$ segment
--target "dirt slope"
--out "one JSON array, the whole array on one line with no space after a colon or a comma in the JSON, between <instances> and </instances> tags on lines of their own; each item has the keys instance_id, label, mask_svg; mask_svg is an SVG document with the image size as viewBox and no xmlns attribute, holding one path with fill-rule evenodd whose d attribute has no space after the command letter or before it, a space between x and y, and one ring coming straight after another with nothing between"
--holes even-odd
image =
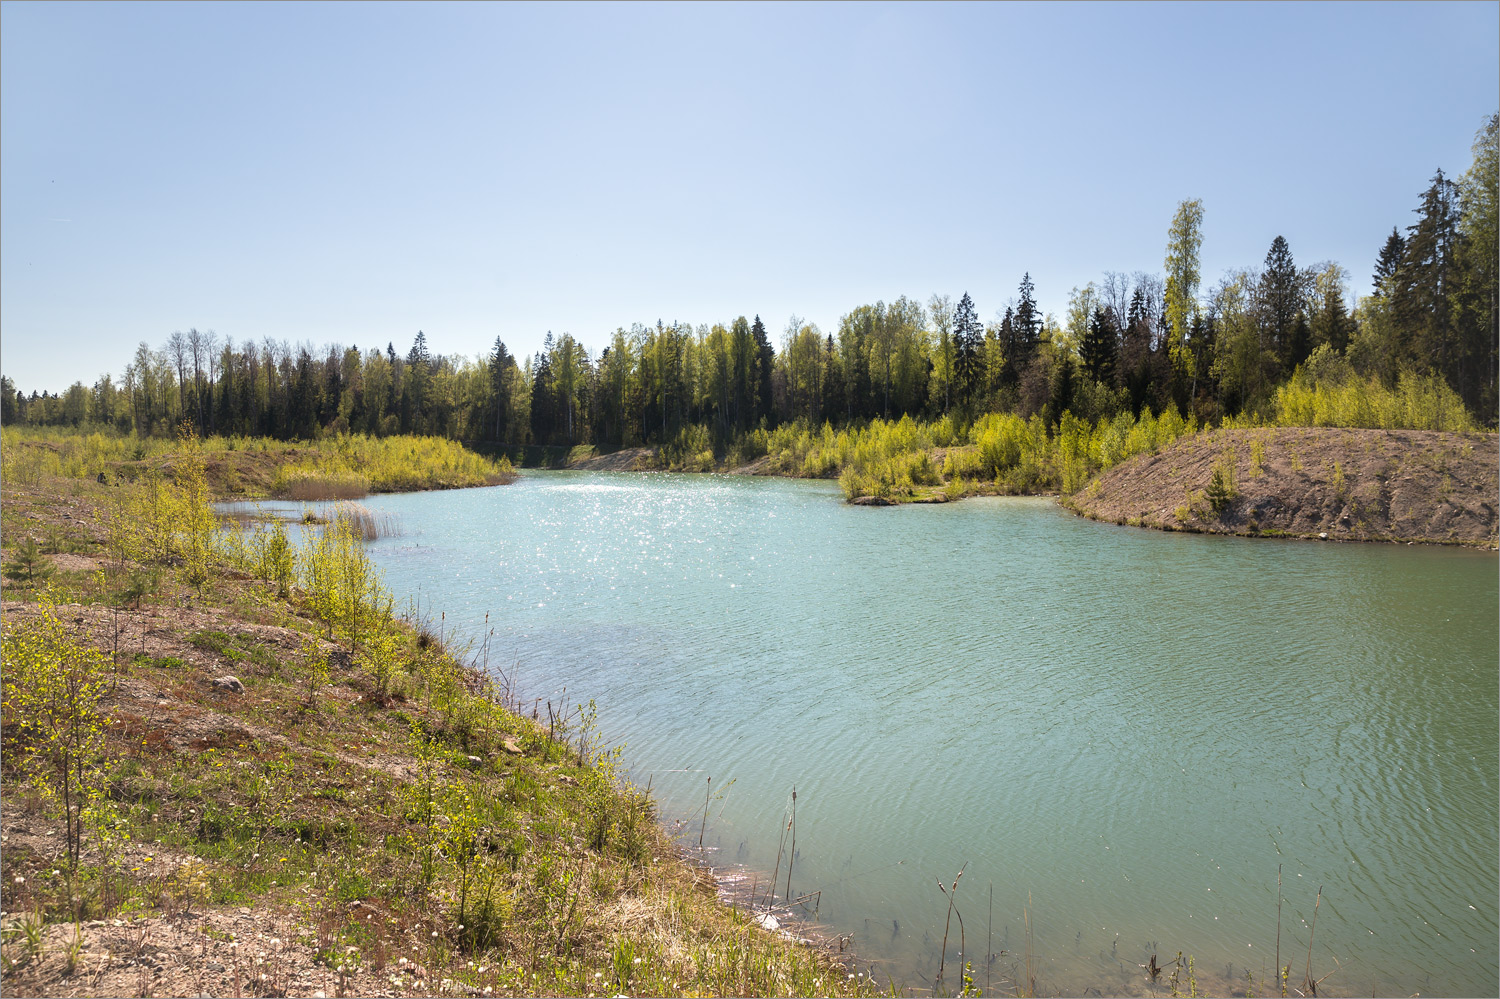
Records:
<instances>
[{"instance_id":1,"label":"dirt slope","mask_svg":"<svg viewBox=\"0 0 1500 999\"><path fill-rule=\"evenodd\" d=\"M1142 455L1111 469L1064 503L1079 513L1100 520L1166 530L1377 541L1410 541L1495 547L1500 488L1496 434L1321 428L1284 428L1212 431L1179 440L1156 455ZM1211 485L1216 467L1228 470L1232 461L1232 497L1214 507Z\"/></svg>"},{"instance_id":2,"label":"dirt slope","mask_svg":"<svg viewBox=\"0 0 1500 999\"><path fill-rule=\"evenodd\" d=\"M576 460L569 461L566 467L573 469L596 471L630 471L650 469L656 467L657 451L653 448L627 448L603 454L595 454Z\"/></svg>"}]
</instances>

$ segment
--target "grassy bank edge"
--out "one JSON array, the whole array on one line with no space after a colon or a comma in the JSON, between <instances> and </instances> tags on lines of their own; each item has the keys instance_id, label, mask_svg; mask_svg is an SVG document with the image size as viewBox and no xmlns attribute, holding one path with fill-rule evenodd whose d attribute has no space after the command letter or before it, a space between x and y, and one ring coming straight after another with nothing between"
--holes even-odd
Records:
<instances>
[{"instance_id":1,"label":"grassy bank edge","mask_svg":"<svg viewBox=\"0 0 1500 999\"><path fill-rule=\"evenodd\" d=\"M45 580L5 582L7 637L48 615L91 654L110 687L98 711L110 773L101 799L116 802L107 831L88 822L75 863L53 851L64 825L59 807L24 765L25 724L6 711L6 814L42 835L8 836L3 872L7 987L58 995L77 987L67 949L29 948L36 926L85 925L97 943L116 931L108 924L249 906L259 923L295 926L313 973L344 994L434 994L442 982L511 994L871 994L872 978L842 965L839 954L768 933L716 899L712 884L656 824L650 798L617 778L588 706L548 705L556 717L531 718L430 621L395 622L386 663L332 640L297 590L278 597L273 587L221 566L207 582L189 583L174 566L117 561L107 553L97 500L122 486L46 477L34 484L5 483L4 544L9 565L20 542L48 526ZM469 821L492 839L468 853L491 865L492 905L481 919L461 898L473 880L438 855L455 855L448 831ZM440 802L428 823L412 819L411 774ZM131 574L153 573L155 592L129 594ZM213 684L232 671L246 690L227 695ZM235 968L237 984L255 993L250 967ZM56 610L41 613L35 599L49 590ZM373 912L387 924L373 932L360 921Z\"/></svg>"}]
</instances>

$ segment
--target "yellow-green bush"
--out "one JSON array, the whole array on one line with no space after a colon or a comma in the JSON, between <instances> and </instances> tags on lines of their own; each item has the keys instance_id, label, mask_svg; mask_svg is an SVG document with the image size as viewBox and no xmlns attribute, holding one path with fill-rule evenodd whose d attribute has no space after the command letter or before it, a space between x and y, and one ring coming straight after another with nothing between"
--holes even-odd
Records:
<instances>
[{"instance_id":1,"label":"yellow-green bush","mask_svg":"<svg viewBox=\"0 0 1500 999\"><path fill-rule=\"evenodd\" d=\"M336 633L349 642L351 649L358 651L361 640L390 621L393 600L383 583L383 575L368 556L362 530L347 510L340 510L321 531L308 534L297 560L300 579L309 607L326 624L330 637Z\"/></svg>"},{"instance_id":2,"label":"yellow-green bush","mask_svg":"<svg viewBox=\"0 0 1500 999\"><path fill-rule=\"evenodd\" d=\"M1275 424L1282 427L1305 426L1472 431L1476 424L1458 396L1439 375L1402 373L1394 390L1375 379L1346 378L1340 381L1317 381L1300 368L1288 382L1277 389L1275 399Z\"/></svg>"},{"instance_id":3,"label":"yellow-green bush","mask_svg":"<svg viewBox=\"0 0 1500 999\"><path fill-rule=\"evenodd\" d=\"M71 869L78 867L85 824L102 819L109 812L105 722L98 705L106 685L107 660L103 653L78 642L55 614L49 598L44 598L36 616L6 628L0 642L0 657L4 660L3 721L7 755L18 761L21 771L48 799L61 806L66 826L66 843Z\"/></svg>"}]
</instances>

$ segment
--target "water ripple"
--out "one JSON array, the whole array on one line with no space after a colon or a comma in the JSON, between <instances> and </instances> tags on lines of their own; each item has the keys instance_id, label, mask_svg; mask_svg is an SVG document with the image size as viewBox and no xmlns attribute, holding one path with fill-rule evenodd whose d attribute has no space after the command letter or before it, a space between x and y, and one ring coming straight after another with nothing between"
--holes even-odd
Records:
<instances>
[{"instance_id":1,"label":"water ripple","mask_svg":"<svg viewBox=\"0 0 1500 999\"><path fill-rule=\"evenodd\" d=\"M1273 943L1278 863L1284 871L1285 951L1305 944L1317 888L1323 886L1314 964L1361 969L1358 980L1458 994L1494 993L1497 967L1497 581L1494 556L1469 552L1285 543L1159 534L1081 522L1044 500L989 499L935 507L874 510L844 507L831 484L700 476L545 473L502 489L378 497L369 505L397 513L412 534L373 546L392 586L478 631L491 611L491 661L514 666L526 697L596 699L605 729L671 817L701 808L704 775L733 786L715 809L709 832L721 851L763 878L773 865L791 787L798 787L798 884L823 891L820 916L856 933L863 954L930 976L944 908L933 881L966 867L967 914L994 893L994 937L1015 953L1028 910L1036 945L1058 987L1085 987L1145 959L1149 945L1268 975Z\"/></svg>"}]
</instances>

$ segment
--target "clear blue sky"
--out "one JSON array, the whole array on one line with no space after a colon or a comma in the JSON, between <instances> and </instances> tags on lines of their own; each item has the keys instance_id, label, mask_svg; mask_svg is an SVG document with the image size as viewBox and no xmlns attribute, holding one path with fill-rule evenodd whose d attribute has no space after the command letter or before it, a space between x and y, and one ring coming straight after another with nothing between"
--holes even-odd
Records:
<instances>
[{"instance_id":1,"label":"clear blue sky","mask_svg":"<svg viewBox=\"0 0 1500 999\"><path fill-rule=\"evenodd\" d=\"M1109 271L1161 270L1168 224L1180 199L1204 199L1204 286L1232 267L1260 264L1274 236L1285 235L1299 264L1336 259L1365 293L1376 252L1393 225L1404 226L1434 171L1464 172L1475 132L1500 103L1500 8L1497 4L723 5L4 4L0 6L0 365L22 390L56 389L123 370L136 344L194 326L231 337L407 347L419 328L439 353L479 354L500 334L517 356L537 350L546 331L570 332L596 350L616 326L659 319L714 323L759 312L777 340L793 312L835 331L840 315L863 302L969 291L988 320L1030 271L1044 309L1063 315L1069 290Z\"/></svg>"}]
</instances>

